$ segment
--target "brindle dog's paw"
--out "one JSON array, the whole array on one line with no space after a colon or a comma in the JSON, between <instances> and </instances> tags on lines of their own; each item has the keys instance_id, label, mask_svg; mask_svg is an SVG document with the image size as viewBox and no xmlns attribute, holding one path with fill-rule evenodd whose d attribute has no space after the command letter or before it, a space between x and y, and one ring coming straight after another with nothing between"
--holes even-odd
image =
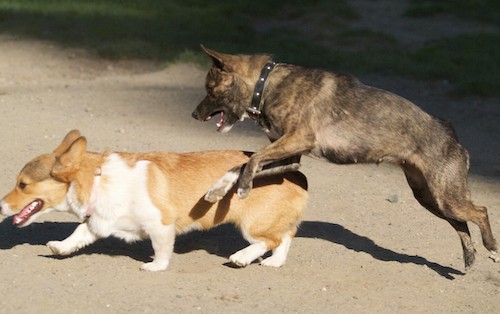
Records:
<instances>
[{"instance_id":1,"label":"brindle dog's paw","mask_svg":"<svg viewBox=\"0 0 500 314\"><path fill-rule=\"evenodd\" d=\"M242 199L243 199L247 198L253 186L253 182L251 180L246 183L245 182L247 181L240 179L240 181L238 185L237 193L239 198Z\"/></svg>"},{"instance_id":2,"label":"brindle dog's paw","mask_svg":"<svg viewBox=\"0 0 500 314\"><path fill-rule=\"evenodd\" d=\"M237 191L238 196L240 199L244 199L248 197L249 191L249 189L247 188L238 188Z\"/></svg>"},{"instance_id":3,"label":"brindle dog's paw","mask_svg":"<svg viewBox=\"0 0 500 314\"><path fill-rule=\"evenodd\" d=\"M238 179L239 175L239 167L235 170L231 170L225 173L224 176L219 179L209 190L205 195L204 199L208 202L213 203L220 201L227 193L236 183Z\"/></svg>"},{"instance_id":4,"label":"brindle dog's paw","mask_svg":"<svg viewBox=\"0 0 500 314\"><path fill-rule=\"evenodd\" d=\"M210 189L205 195L204 197L205 201L212 203L215 203L219 201L224 197L225 193L226 192L222 189Z\"/></svg>"},{"instance_id":5,"label":"brindle dog's paw","mask_svg":"<svg viewBox=\"0 0 500 314\"><path fill-rule=\"evenodd\" d=\"M243 199L247 198L250 192L251 187L242 188L244 187L239 187L237 190L238 197L241 199Z\"/></svg>"},{"instance_id":6,"label":"brindle dog's paw","mask_svg":"<svg viewBox=\"0 0 500 314\"><path fill-rule=\"evenodd\" d=\"M491 251L491 255L488 257L491 259L496 263L500 263L500 257L498 253L494 251Z\"/></svg>"}]
</instances>

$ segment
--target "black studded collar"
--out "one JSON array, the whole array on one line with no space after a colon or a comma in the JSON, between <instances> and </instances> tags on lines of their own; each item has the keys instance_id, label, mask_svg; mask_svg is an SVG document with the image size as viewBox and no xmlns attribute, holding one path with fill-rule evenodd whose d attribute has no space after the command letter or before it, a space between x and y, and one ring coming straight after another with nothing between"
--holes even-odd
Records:
<instances>
[{"instance_id":1,"label":"black studded collar","mask_svg":"<svg viewBox=\"0 0 500 314\"><path fill-rule=\"evenodd\" d=\"M268 77L269 73L273 70L276 65L276 63L272 61L268 61L262 69L258 79L256 83L252 97L251 106L247 110L251 119L257 120L261 117L263 104L262 100L262 96L264 89L265 83Z\"/></svg>"}]
</instances>

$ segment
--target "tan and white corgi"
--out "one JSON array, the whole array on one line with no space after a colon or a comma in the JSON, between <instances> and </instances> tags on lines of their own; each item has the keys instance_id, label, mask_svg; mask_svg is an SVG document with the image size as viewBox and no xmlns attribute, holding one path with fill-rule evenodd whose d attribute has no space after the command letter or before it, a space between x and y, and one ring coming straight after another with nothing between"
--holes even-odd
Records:
<instances>
[{"instance_id":1,"label":"tan and white corgi","mask_svg":"<svg viewBox=\"0 0 500 314\"><path fill-rule=\"evenodd\" d=\"M273 254L260 262L264 266L281 267L285 262L292 238L295 234L307 201L307 180L301 173L297 172L257 179L255 183L256 188L247 199L241 200L232 192L215 204L204 201L204 195L211 185L229 169L248 161L248 153L237 151L215 151L184 153L163 152L141 153L101 153L87 152L87 141L76 129L68 133L60 145L51 153L41 155L26 164L19 174L14 189L0 201L2 215L14 215L13 223L20 227L27 226L44 213L54 210L74 212L83 221L69 237L62 241L51 241L47 244L54 254L68 255L102 238L114 236L129 242L147 238L151 239L154 252L154 261L142 264L141 269L151 271L166 270L173 251L175 235L194 230L205 230L223 223L233 223L238 227L250 245L230 256L231 261L240 266L246 266L272 249Z\"/></svg>"}]
</instances>

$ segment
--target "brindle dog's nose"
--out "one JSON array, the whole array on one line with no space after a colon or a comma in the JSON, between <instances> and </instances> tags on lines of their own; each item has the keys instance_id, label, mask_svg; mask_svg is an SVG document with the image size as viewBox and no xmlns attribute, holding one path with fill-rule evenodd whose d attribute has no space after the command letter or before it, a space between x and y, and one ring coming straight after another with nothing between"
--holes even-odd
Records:
<instances>
[{"instance_id":1,"label":"brindle dog's nose","mask_svg":"<svg viewBox=\"0 0 500 314\"><path fill-rule=\"evenodd\" d=\"M196 110L194 112L193 110L192 116L193 118L199 120L198 114Z\"/></svg>"}]
</instances>

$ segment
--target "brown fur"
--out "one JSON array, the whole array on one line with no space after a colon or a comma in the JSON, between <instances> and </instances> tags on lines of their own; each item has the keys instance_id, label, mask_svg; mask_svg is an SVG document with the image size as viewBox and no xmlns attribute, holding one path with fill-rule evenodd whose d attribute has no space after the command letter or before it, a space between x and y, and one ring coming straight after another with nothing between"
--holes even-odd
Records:
<instances>
[{"instance_id":1,"label":"brown fur","mask_svg":"<svg viewBox=\"0 0 500 314\"><path fill-rule=\"evenodd\" d=\"M467 151L459 144L451 124L431 116L409 101L392 93L365 85L351 76L286 64L278 64L266 79L262 99L262 116L255 118L267 134L272 143L254 154L245 166L235 167L229 171L235 173L244 167L238 182L238 195L245 199L252 187L252 179L271 163L276 167L274 172L297 169L300 156L305 154L339 164L392 162L401 165L416 198L424 207L437 216L448 221L457 232L462 242L466 269L474 263L474 250L466 221L474 222L480 228L484 246L493 253L492 258L496 259L497 245L491 230L486 208L473 205L470 199L467 181L469 158ZM207 120L215 114L223 112L224 120L219 130L226 131L235 123L245 117L250 106L253 91L263 66L272 59L267 55L230 55L203 48L214 62L207 75L206 84L207 95L193 113L193 117L200 120ZM224 182L220 179L207 194L206 200L218 200L234 182ZM287 169L281 167L287 165Z\"/></svg>"}]
</instances>

